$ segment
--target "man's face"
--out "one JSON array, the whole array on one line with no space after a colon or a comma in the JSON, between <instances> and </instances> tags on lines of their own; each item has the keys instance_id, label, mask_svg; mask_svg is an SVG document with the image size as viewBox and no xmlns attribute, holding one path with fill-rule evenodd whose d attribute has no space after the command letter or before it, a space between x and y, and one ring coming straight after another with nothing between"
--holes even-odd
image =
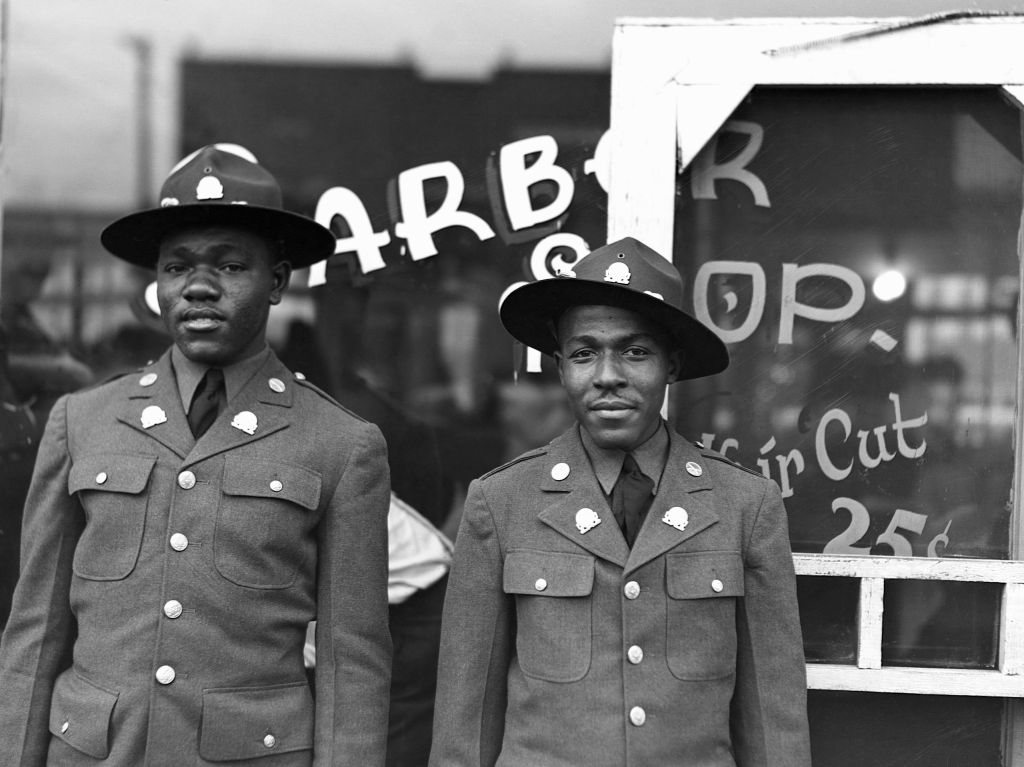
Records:
<instances>
[{"instance_id":1,"label":"man's face","mask_svg":"<svg viewBox=\"0 0 1024 767\"><path fill-rule=\"evenodd\" d=\"M189 359L202 364L224 367L254 354L263 348L270 305L279 303L290 276L290 264L276 261L270 241L262 236L244 229L227 226L210 226L184 230L167 236L161 244L157 265L157 294L162 318L175 343Z\"/></svg>"},{"instance_id":2,"label":"man's face","mask_svg":"<svg viewBox=\"0 0 1024 767\"><path fill-rule=\"evenodd\" d=\"M635 313L621 308L602 306L579 306L570 309L561 316L557 328L558 348L555 355L561 381L567 393L570 406L577 420L599 446L630 451L645 442L658 427L666 385L677 380L681 366L681 353L670 350L657 326Z\"/></svg>"}]
</instances>

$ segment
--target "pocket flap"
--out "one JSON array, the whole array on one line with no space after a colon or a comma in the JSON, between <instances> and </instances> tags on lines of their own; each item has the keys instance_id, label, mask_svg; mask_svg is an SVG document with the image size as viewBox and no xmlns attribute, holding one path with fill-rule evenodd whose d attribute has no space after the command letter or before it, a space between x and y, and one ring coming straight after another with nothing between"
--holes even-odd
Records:
<instances>
[{"instance_id":1,"label":"pocket flap","mask_svg":"<svg viewBox=\"0 0 1024 767\"><path fill-rule=\"evenodd\" d=\"M592 591L594 576L594 558L586 555L561 552L550 552L531 550L512 550L507 554L504 565L504 592L510 594L528 594L552 597L577 597L589 595Z\"/></svg>"},{"instance_id":2,"label":"pocket flap","mask_svg":"<svg viewBox=\"0 0 1024 767\"><path fill-rule=\"evenodd\" d=\"M228 456L225 461L224 477L222 487L224 493L228 495L284 499L309 510L315 510L319 504L321 489L321 478L319 474L303 467L282 463L259 462L235 456Z\"/></svg>"},{"instance_id":3,"label":"pocket flap","mask_svg":"<svg viewBox=\"0 0 1024 767\"><path fill-rule=\"evenodd\" d=\"M308 684L303 681L289 684L254 688L225 688L204 690L199 755L211 761L232 761L313 749L314 705Z\"/></svg>"},{"instance_id":4,"label":"pocket flap","mask_svg":"<svg viewBox=\"0 0 1024 767\"><path fill-rule=\"evenodd\" d=\"M51 700L49 723L50 732L77 750L97 759L105 759L109 754L109 730L111 718L118 694L99 688L73 671L67 671L57 679Z\"/></svg>"},{"instance_id":5,"label":"pocket flap","mask_svg":"<svg viewBox=\"0 0 1024 767\"><path fill-rule=\"evenodd\" d=\"M739 552L723 551L708 551L704 552L673 553L666 556L666 565L667 593L673 599L695 599L721 597L735 597L744 595L744 580L743 563Z\"/></svg>"},{"instance_id":6,"label":"pocket flap","mask_svg":"<svg viewBox=\"0 0 1024 767\"><path fill-rule=\"evenodd\" d=\"M140 494L147 485L152 469L158 459L154 456L102 453L85 456L75 461L69 472L68 487L69 495L84 490L96 490L134 494Z\"/></svg>"}]
</instances>

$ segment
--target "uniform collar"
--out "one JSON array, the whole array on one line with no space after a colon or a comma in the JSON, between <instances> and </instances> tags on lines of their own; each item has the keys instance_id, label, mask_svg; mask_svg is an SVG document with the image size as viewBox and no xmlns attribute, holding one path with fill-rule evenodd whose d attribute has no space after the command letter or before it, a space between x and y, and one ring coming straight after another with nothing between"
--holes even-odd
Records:
<instances>
[{"instance_id":1,"label":"uniform collar","mask_svg":"<svg viewBox=\"0 0 1024 767\"><path fill-rule=\"evenodd\" d=\"M627 545L619 527L615 524L609 502L591 468L580 428L575 426L551 442L544 454L539 489L547 495L537 519L575 544L599 557L622 566L624 574L632 572L719 522L710 468L698 449L666 427L664 431L668 442L668 455L658 491L632 548Z\"/></svg>"},{"instance_id":2,"label":"uniform collar","mask_svg":"<svg viewBox=\"0 0 1024 767\"><path fill-rule=\"evenodd\" d=\"M196 389L210 366L197 363L187 358L176 345L171 348L171 362L177 382L178 391L184 411L188 412ZM269 345L265 344L263 349L255 354L222 369L224 374L225 383L226 401L229 402L243 389L266 362L270 353Z\"/></svg>"},{"instance_id":3,"label":"uniform collar","mask_svg":"<svg viewBox=\"0 0 1024 767\"><path fill-rule=\"evenodd\" d=\"M618 449L609 449L598 446L586 429L578 426L581 440L595 474L606 495L610 495L619 477L626 452ZM651 479L654 483L652 492L657 493L668 455L669 441L666 424L663 420L649 439L631 452L644 475Z\"/></svg>"}]
</instances>

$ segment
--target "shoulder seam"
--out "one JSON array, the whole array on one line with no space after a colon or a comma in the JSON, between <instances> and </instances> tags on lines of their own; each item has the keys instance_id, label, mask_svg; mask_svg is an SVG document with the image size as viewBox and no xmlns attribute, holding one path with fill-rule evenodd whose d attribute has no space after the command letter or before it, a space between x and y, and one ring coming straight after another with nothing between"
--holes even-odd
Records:
<instances>
[{"instance_id":1,"label":"shoulder seam","mask_svg":"<svg viewBox=\"0 0 1024 767\"><path fill-rule=\"evenodd\" d=\"M719 461L748 473L761 479L766 479L762 473L747 467L717 452L705 449L700 453L706 458L713 459Z\"/></svg>"},{"instance_id":2,"label":"shoulder seam","mask_svg":"<svg viewBox=\"0 0 1024 767\"><path fill-rule=\"evenodd\" d=\"M527 452L489 471L481 476L480 479L483 480L521 462L543 455L547 453L547 446L535 449Z\"/></svg>"},{"instance_id":3,"label":"shoulder seam","mask_svg":"<svg viewBox=\"0 0 1024 767\"><path fill-rule=\"evenodd\" d=\"M302 378L294 378L295 383L309 390L318 395L323 399L358 420L365 423L370 423L367 419L343 405L323 390L306 379Z\"/></svg>"}]
</instances>

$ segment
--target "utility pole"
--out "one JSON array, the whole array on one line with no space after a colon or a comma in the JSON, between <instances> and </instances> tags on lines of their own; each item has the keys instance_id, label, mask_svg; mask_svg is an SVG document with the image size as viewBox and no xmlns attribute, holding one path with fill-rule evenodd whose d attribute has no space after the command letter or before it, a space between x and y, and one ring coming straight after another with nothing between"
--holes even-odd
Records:
<instances>
[{"instance_id":1,"label":"utility pole","mask_svg":"<svg viewBox=\"0 0 1024 767\"><path fill-rule=\"evenodd\" d=\"M5 143L3 139L3 117L5 112L6 102L7 67L8 33L8 5L7 0L0 0L0 171L5 167ZM5 200L5 191L2 185L2 180L5 174L0 172L0 264L2 264L3 205Z\"/></svg>"},{"instance_id":2,"label":"utility pole","mask_svg":"<svg viewBox=\"0 0 1024 767\"><path fill-rule=\"evenodd\" d=\"M139 209L150 207L152 191L151 163L152 157L152 107L151 103L152 83L152 40L139 35L133 35L127 39L136 54L136 87L135 91L136 109L136 200Z\"/></svg>"}]
</instances>

